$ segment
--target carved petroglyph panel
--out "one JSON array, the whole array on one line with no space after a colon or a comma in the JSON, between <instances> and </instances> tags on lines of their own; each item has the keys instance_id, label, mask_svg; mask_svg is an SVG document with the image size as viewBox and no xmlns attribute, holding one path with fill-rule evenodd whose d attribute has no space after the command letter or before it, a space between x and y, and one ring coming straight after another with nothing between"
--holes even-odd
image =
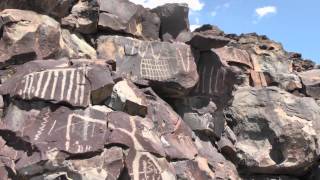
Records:
<instances>
[{"instance_id":1,"label":"carved petroglyph panel","mask_svg":"<svg viewBox=\"0 0 320 180\"><path fill-rule=\"evenodd\" d=\"M163 164L168 164L165 159L166 158L158 158L151 154L151 152L156 153L162 154L160 148L152 148L149 144L157 143L161 145L161 142L156 142L150 138L157 138L149 133L145 132L147 124L139 124L140 119L137 117L128 116L123 113L117 113L109 116L108 127L113 130L112 132L117 134L118 141L122 137L129 138L131 139L129 147L130 147L130 151L126 160L128 165L129 173L132 179L136 180L145 179L160 179L158 180L172 179L174 176L167 171L167 166L163 166ZM117 122L125 120L130 127L123 126L123 123ZM120 116L126 116L126 118L116 118ZM121 135L121 133L125 134L126 136ZM161 159L162 159L163 163L160 163Z\"/></svg>"},{"instance_id":2,"label":"carved petroglyph panel","mask_svg":"<svg viewBox=\"0 0 320 180\"><path fill-rule=\"evenodd\" d=\"M190 73L191 68L195 68L194 59L190 46L180 43L174 43L143 41L138 40L134 39L115 36L108 36L99 40L99 45L98 50L101 58L115 58L117 63L117 71L126 73L130 72L130 76L135 76L149 80L161 81L169 79L180 73L184 73L185 74ZM113 49L109 50L105 48L106 44L112 44Z\"/></svg>"},{"instance_id":3,"label":"carved petroglyph panel","mask_svg":"<svg viewBox=\"0 0 320 180\"><path fill-rule=\"evenodd\" d=\"M193 93L198 94L204 95L215 96L222 94L224 89L226 88L225 86L226 82L225 82L227 74L227 70L225 68L218 64L212 63L200 63L198 66L198 71L200 75L200 78L198 83L195 88Z\"/></svg>"},{"instance_id":4,"label":"carved petroglyph panel","mask_svg":"<svg viewBox=\"0 0 320 180\"><path fill-rule=\"evenodd\" d=\"M96 106L92 106L83 111L77 111L73 112L67 108L63 107L53 112L49 109L43 110L35 121L29 124L24 130L24 134L30 137L31 143L35 144L40 150L46 151L55 148L72 153L82 153L91 151L95 151L99 149L103 148L107 129L107 122L106 117L108 113L112 111L109 108Z\"/></svg>"},{"instance_id":5,"label":"carved petroglyph panel","mask_svg":"<svg viewBox=\"0 0 320 180\"><path fill-rule=\"evenodd\" d=\"M89 87L89 83L86 77L87 71L88 73L88 68L85 67L81 68L75 68L55 69L47 70L39 72L31 73L24 76L21 82L21 86L17 90L19 96L24 99L31 99L36 98L55 101L59 102L61 101L68 102L73 105L78 106L88 105L90 103L89 98L90 91Z\"/></svg>"}]
</instances>

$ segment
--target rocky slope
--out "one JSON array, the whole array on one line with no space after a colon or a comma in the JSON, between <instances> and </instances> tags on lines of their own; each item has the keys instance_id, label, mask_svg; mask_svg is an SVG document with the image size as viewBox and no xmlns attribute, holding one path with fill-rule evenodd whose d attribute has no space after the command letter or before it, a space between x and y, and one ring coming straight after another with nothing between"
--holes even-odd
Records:
<instances>
[{"instance_id":1,"label":"rocky slope","mask_svg":"<svg viewBox=\"0 0 320 180\"><path fill-rule=\"evenodd\" d=\"M214 25L204 25L193 32L189 31L188 8L185 4L167 4L151 10L124 0L0 0L0 111L0 180L55 180L70 179L79 180L154 179L159 180L184 179L205 180L209 179L232 180L320 180L320 72L312 61L302 59L300 54L285 51L281 44L256 34L226 34Z\"/></svg>"}]
</instances>

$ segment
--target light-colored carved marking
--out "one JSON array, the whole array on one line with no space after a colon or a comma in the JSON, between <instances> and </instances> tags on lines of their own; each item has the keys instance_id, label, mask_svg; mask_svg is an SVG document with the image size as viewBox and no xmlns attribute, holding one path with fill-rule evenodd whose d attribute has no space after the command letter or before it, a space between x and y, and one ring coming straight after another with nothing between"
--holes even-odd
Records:
<instances>
[{"instance_id":1,"label":"light-colored carved marking","mask_svg":"<svg viewBox=\"0 0 320 180\"><path fill-rule=\"evenodd\" d=\"M218 93L218 86L220 75L220 73L221 69L218 69L216 77L215 85L214 90L215 93Z\"/></svg>"},{"instance_id":2,"label":"light-colored carved marking","mask_svg":"<svg viewBox=\"0 0 320 180\"><path fill-rule=\"evenodd\" d=\"M39 95L39 93L41 89L42 82L44 75L43 71L42 73L39 73L39 77L35 91L34 96L38 97Z\"/></svg>"},{"instance_id":3,"label":"light-colored carved marking","mask_svg":"<svg viewBox=\"0 0 320 180\"><path fill-rule=\"evenodd\" d=\"M67 101L70 101L71 97L71 93L73 88L73 84L74 78L75 70L72 70L70 76L69 84L67 94Z\"/></svg>"},{"instance_id":4,"label":"light-colored carved marking","mask_svg":"<svg viewBox=\"0 0 320 180\"><path fill-rule=\"evenodd\" d=\"M52 75L52 71L49 71L48 74L48 76L45 84L40 97L43 98L45 97L45 94L48 90L49 83L51 80Z\"/></svg>"},{"instance_id":5,"label":"light-colored carved marking","mask_svg":"<svg viewBox=\"0 0 320 180\"><path fill-rule=\"evenodd\" d=\"M34 138L35 141L37 141L40 137L46 126L49 120L50 114L49 116L50 110L48 110L44 115L43 121L42 122Z\"/></svg>"},{"instance_id":6,"label":"light-colored carved marking","mask_svg":"<svg viewBox=\"0 0 320 180\"><path fill-rule=\"evenodd\" d=\"M26 98L27 91L29 84L29 79L30 75L28 75L24 77L25 79L25 81L23 93L23 98Z\"/></svg>"},{"instance_id":7,"label":"light-colored carved marking","mask_svg":"<svg viewBox=\"0 0 320 180\"><path fill-rule=\"evenodd\" d=\"M100 124L106 126L107 124L107 122L102 120L92 118L79 115L75 114L70 114L68 117L66 129L66 138L65 147L67 151L70 149L70 139L71 141L70 135L72 123L74 117L76 117L84 121L85 122L91 123L95 123Z\"/></svg>"},{"instance_id":8,"label":"light-colored carved marking","mask_svg":"<svg viewBox=\"0 0 320 180\"><path fill-rule=\"evenodd\" d=\"M64 93L66 84L67 72L68 71L60 71L62 72L62 76L61 89L60 99L63 99L64 97Z\"/></svg>"},{"instance_id":9,"label":"light-colored carved marking","mask_svg":"<svg viewBox=\"0 0 320 180\"><path fill-rule=\"evenodd\" d=\"M52 71L54 72L54 80L51 92L50 99L54 99L54 97L57 87L57 82L59 74L60 73L56 71Z\"/></svg>"},{"instance_id":10,"label":"light-colored carved marking","mask_svg":"<svg viewBox=\"0 0 320 180\"><path fill-rule=\"evenodd\" d=\"M213 75L214 70L214 66L211 67L210 76L209 85L208 90L209 94L212 94L212 80L213 82L212 78L214 78Z\"/></svg>"},{"instance_id":11,"label":"light-colored carved marking","mask_svg":"<svg viewBox=\"0 0 320 180\"><path fill-rule=\"evenodd\" d=\"M54 120L54 122L52 126L48 132L48 135L50 135L56 124L56 120Z\"/></svg>"},{"instance_id":12,"label":"light-colored carved marking","mask_svg":"<svg viewBox=\"0 0 320 180\"><path fill-rule=\"evenodd\" d=\"M74 95L75 93L75 104L77 104L79 99L79 92L80 86L81 76L79 71L78 69L76 76L76 87Z\"/></svg>"},{"instance_id":13,"label":"light-colored carved marking","mask_svg":"<svg viewBox=\"0 0 320 180\"><path fill-rule=\"evenodd\" d=\"M142 145L138 140L135 135L136 135L137 128L135 123L134 120L135 117L130 117L129 121L132 129L132 131L130 132L124 129L120 128L115 128L118 130L126 134L130 137L131 137L133 143L133 147L136 151L136 153L132 163L132 173L129 174L132 176L133 176L133 180L139 180L141 172L139 171L140 165L140 159L144 156L146 156L156 167L159 171L159 175L160 173L161 167L151 154L148 152L146 152ZM165 175L162 173L161 172L161 176L163 180L166 179ZM113 128L114 128L114 124L113 126L110 122L108 127Z\"/></svg>"},{"instance_id":14,"label":"light-colored carved marking","mask_svg":"<svg viewBox=\"0 0 320 180\"><path fill-rule=\"evenodd\" d=\"M202 79L203 77L202 82L202 93L205 93L205 83L206 77L205 79L206 75L206 66L203 66Z\"/></svg>"},{"instance_id":15,"label":"light-colored carved marking","mask_svg":"<svg viewBox=\"0 0 320 180\"><path fill-rule=\"evenodd\" d=\"M33 85L32 87L34 79L34 74L30 74L30 83L28 89L28 96L30 100L32 96L30 95L32 95Z\"/></svg>"},{"instance_id":16,"label":"light-colored carved marking","mask_svg":"<svg viewBox=\"0 0 320 180\"><path fill-rule=\"evenodd\" d=\"M80 97L80 104L83 104L84 100L85 96L84 98L85 89L85 85L87 72L86 68L84 66L84 68L83 76L80 88L81 89L80 94L81 92Z\"/></svg>"},{"instance_id":17,"label":"light-colored carved marking","mask_svg":"<svg viewBox=\"0 0 320 180\"><path fill-rule=\"evenodd\" d=\"M221 86L224 87L225 80L226 74L226 70L224 69L222 69L222 73L223 77L222 75L222 81Z\"/></svg>"}]
</instances>

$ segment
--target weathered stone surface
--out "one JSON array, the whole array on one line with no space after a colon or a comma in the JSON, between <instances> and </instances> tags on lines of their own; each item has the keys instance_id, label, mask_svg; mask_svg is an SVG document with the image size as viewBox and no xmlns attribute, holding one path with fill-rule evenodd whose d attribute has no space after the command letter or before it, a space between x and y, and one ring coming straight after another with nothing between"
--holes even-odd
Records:
<instances>
[{"instance_id":1,"label":"weathered stone surface","mask_svg":"<svg viewBox=\"0 0 320 180\"><path fill-rule=\"evenodd\" d=\"M86 107L90 104L99 104L106 100L111 94L114 83L109 70L100 66L84 64L80 65L75 64L74 66L68 64L73 61L62 61L56 62L48 60L46 61L38 61L34 63L30 63L24 64L15 76L5 82L0 88L1 94L9 94L13 97L18 97L27 100L39 99L54 102L61 103L61 102L70 104L74 106L79 106ZM31 69L28 68L35 64L40 66L36 66Z\"/></svg>"},{"instance_id":2,"label":"weathered stone surface","mask_svg":"<svg viewBox=\"0 0 320 180\"><path fill-rule=\"evenodd\" d=\"M299 98L275 87L262 89L250 88L242 88L235 92L234 99L227 116L231 117L236 124L234 131L237 136L236 148L239 160L239 165L247 171L255 173L272 174L281 174L302 175L318 159L319 153L319 144L317 143L319 136L319 118L320 108L312 98Z\"/></svg>"},{"instance_id":3,"label":"weathered stone surface","mask_svg":"<svg viewBox=\"0 0 320 180\"><path fill-rule=\"evenodd\" d=\"M128 78L137 83L148 84L156 90L156 91L164 96L181 96L185 94L193 87L194 87L198 80L198 75L193 54L189 46L181 43L177 43L171 44L166 42L142 41L130 38L117 36L105 36L98 39L98 57L105 59L112 59L116 61L116 73Z\"/></svg>"},{"instance_id":4,"label":"weathered stone surface","mask_svg":"<svg viewBox=\"0 0 320 180\"><path fill-rule=\"evenodd\" d=\"M201 157L198 157L197 156L196 161L190 161L190 160L174 162L172 164L174 167L177 174L177 178L180 179L193 179L202 180L213 179L215 178L215 174L214 173L210 168L207 162L207 160Z\"/></svg>"},{"instance_id":5,"label":"weathered stone surface","mask_svg":"<svg viewBox=\"0 0 320 180\"><path fill-rule=\"evenodd\" d=\"M99 24L99 29L104 30L109 30L122 33L127 33L137 37L140 37L146 39L159 39L159 35L160 21L159 17L155 14L146 9L139 5L132 3L127 0L109 0L107 1L100 1L100 8L99 21L98 26Z\"/></svg>"},{"instance_id":6,"label":"weathered stone surface","mask_svg":"<svg viewBox=\"0 0 320 180\"><path fill-rule=\"evenodd\" d=\"M31 10L44 14L50 15L56 17L61 17L59 18L66 16L69 12L69 8L71 7L73 0L2 0L0 3L0 11L4 10L5 9L14 9Z\"/></svg>"},{"instance_id":7,"label":"weathered stone surface","mask_svg":"<svg viewBox=\"0 0 320 180\"><path fill-rule=\"evenodd\" d=\"M297 72L301 72L314 69L316 65L315 62L314 62L310 60L306 60L302 59L302 55L298 53L294 53L292 52L288 54L290 60L291 59L293 62L293 71Z\"/></svg>"},{"instance_id":8,"label":"weathered stone surface","mask_svg":"<svg viewBox=\"0 0 320 180\"><path fill-rule=\"evenodd\" d=\"M208 34L203 34L198 32L194 32L193 35L193 36L189 42L187 43L189 44L194 48L201 51L207 51L212 49L213 48L219 48L223 47L229 43L230 41L229 39L222 36L216 36Z\"/></svg>"},{"instance_id":9,"label":"weathered stone surface","mask_svg":"<svg viewBox=\"0 0 320 180\"><path fill-rule=\"evenodd\" d=\"M297 180L299 179L295 177L285 176L272 176L260 175L257 175L253 176L246 176L241 178L244 180Z\"/></svg>"},{"instance_id":10,"label":"weathered stone surface","mask_svg":"<svg viewBox=\"0 0 320 180\"><path fill-rule=\"evenodd\" d=\"M237 171L235 166L229 161L225 159L222 154L220 154L210 141L208 137L199 134L195 141L196 146L199 150L199 155L206 159L207 159L209 165L214 173L214 179L223 179L236 180L240 179L240 178Z\"/></svg>"},{"instance_id":11,"label":"weathered stone surface","mask_svg":"<svg viewBox=\"0 0 320 180\"><path fill-rule=\"evenodd\" d=\"M67 26L72 29L81 33L87 34L94 33L97 31L99 12L99 5L97 0L80 0L79 2L72 7L71 13L67 17L63 18L61 23L63 26Z\"/></svg>"},{"instance_id":12,"label":"weathered stone surface","mask_svg":"<svg viewBox=\"0 0 320 180\"><path fill-rule=\"evenodd\" d=\"M64 47L63 45L62 47L64 51L65 52L58 56L64 57L75 58L73 59L82 58L95 59L97 58L97 54L95 49L88 44L81 35L73 33L71 33L67 30L62 30L62 38L65 43Z\"/></svg>"},{"instance_id":13,"label":"weathered stone surface","mask_svg":"<svg viewBox=\"0 0 320 180\"><path fill-rule=\"evenodd\" d=\"M58 108L49 106L45 106L40 109L35 109L29 113L26 109L38 107L33 104L29 105L29 107L25 104L18 103L9 107L8 114L4 120L3 126L1 127L2 131L8 130L17 134L23 133L23 137L28 139L28 141L44 154L48 151L55 149L73 154L93 152L103 149L104 145L104 140L106 139L107 125L107 121L106 117L107 113L111 112L112 110L106 107L100 106L93 106L85 110L72 111L69 108L63 107Z\"/></svg>"},{"instance_id":14,"label":"weathered stone surface","mask_svg":"<svg viewBox=\"0 0 320 180\"><path fill-rule=\"evenodd\" d=\"M316 69L312 70L299 73L299 76L301 79L305 89L305 92L307 95L317 99L320 99L320 86L319 88L320 82L320 69Z\"/></svg>"},{"instance_id":15,"label":"weathered stone surface","mask_svg":"<svg viewBox=\"0 0 320 180\"><path fill-rule=\"evenodd\" d=\"M123 150L118 147L106 148L102 153L97 154L93 157L88 157L84 159L69 159L67 160L62 157L57 157L59 156L57 151L53 151L49 153L53 159L45 162L38 162L38 163L26 166L26 165L18 171L19 177L23 179L30 179L34 180L43 179L53 179L57 178L74 179L90 179L94 180L107 179L118 179L120 176L124 168L124 157Z\"/></svg>"},{"instance_id":16,"label":"weathered stone surface","mask_svg":"<svg viewBox=\"0 0 320 180\"><path fill-rule=\"evenodd\" d=\"M215 98L218 101L213 101L219 106L227 101L227 99L231 98L231 94L233 87L238 81L237 77L236 77L239 72L229 66L223 61L221 59L217 54L212 51L209 51L201 53L198 63L197 62L198 71L200 78L198 83L192 91L190 95L197 96L206 96Z\"/></svg>"},{"instance_id":17,"label":"weathered stone surface","mask_svg":"<svg viewBox=\"0 0 320 180\"><path fill-rule=\"evenodd\" d=\"M147 99L148 107L148 112L147 117L154 122L154 129L159 135L165 151L168 157L172 159L193 159L198 152L196 147L192 139L192 131L186 124L180 116L164 101L158 96L149 88L144 89Z\"/></svg>"},{"instance_id":18,"label":"weathered stone surface","mask_svg":"<svg viewBox=\"0 0 320 180\"><path fill-rule=\"evenodd\" d=\"M193 131L195 131L205 133L209 136L212 135L216 137L220 137L223 131L225 125L225 121L220 121L220 119L216 118L215 113L217 111L217 107L215 103L210 100L210 98L206 97L189 97L187 98L183 98L185 99L175 101L175 105L174 106L176 110L181 116L183 119Z\"/></svg>"},{"instance_id":19,"label":"weathered stone surface","mask_svg":"<svg viewBox=\"0 0 320 180\"><path fill-rule=\"evenodd\" d=\"M144 117L147 114L148 110L146 99L142 91L135 86L130 80L125 79L115 84L113 88L113 90L110 101L108 102L108 106L115 110L120 111L126 112L131 115L139 115Z\"/></svg>"},{"instance_id":20,"label":"weathered stone surface","mask_svg":"<svg viewBox=\"0 0 320 180\"><path fill-rule=\"evenodd\" d=\"M270 85L275 85L281 88L282 89L286 90L290 92L294 91L295 90L300 89L302 88L302 84L300 79L298 75L294 74L279 73L275 74L271 74L271 75L267 73L266 75L267 83Z\"/></svg>"},{"instance_id":21,"label":"weathered stone surface","mask_svg":"<svg viewBox=\"0 0 320 180\"><path fill-rule=\"evenodd\" d=\"M72 58L79 58L83 57L91 58L95 58L96 56L95 50L83 40L78 37L75 34L71 34L67 31L62 31L58 22L47 16L38 14L31 11L8 9L0 12L1 21L0 23L3 29L2 36L0 43L0 51L1 53L0 58L1 66L6 66L12 64L19 64L36 59L45 59L67 57Z\"/></svg>"},{"instance_id":22,"label":"weathered stone surface","mask_svg":"<svg viewBox=\"0 0 320 180\"><path fill-rule=\"evenodd\" d=\"M187 4L183 4L174 3L170 4L166 4L162 6L159 6L154 9L152 9L152 12L156 13L160 18L161 22L160 30L160 34L161 40L165 38L163 37L167 35L171 37L165 39L171 39L173 40L178 37L180 33L190 31L189 28L189 21L188 17L189 9Z\"/></svg>"}]
</instances>

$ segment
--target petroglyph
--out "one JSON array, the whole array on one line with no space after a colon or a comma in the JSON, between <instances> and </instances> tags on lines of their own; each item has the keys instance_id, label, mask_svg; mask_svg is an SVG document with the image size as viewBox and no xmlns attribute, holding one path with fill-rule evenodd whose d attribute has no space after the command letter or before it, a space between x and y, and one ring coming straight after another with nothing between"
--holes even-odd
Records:
<instances>
[{"instance_id":1,"label":"petroglyph","mask_svg":"<svg viewBox=\"0 0 320 180\"><path fill-rule=\"evenodd\" d=\"M92 127L94 127L96 123L97 124L105 126L107 125L107 121L99 119L95 119L90 117L76 114L72 114L68 116L68 118L66 128L66 133L65 137L66 141L65 144L65 148L67 151L70 150L71 143L78 147L76 148L78 153L80 153L91 149L92 147L88 145L82 144L78 144L80 143L77 139L73 140L71 139L72 133L76 133L73 126L77 125L78 124L82 124L83 126L81 129L83 130L80 136L82 136L82 140L84 141L88 141L87 137L84 136L84 134L88 134L89 128L88 129L89 123L90 123ZM91 134L95 134L95 128L91 128ZM95 136L91 136L92 138Z\"/></svg>"},{"instance_id":2,"label":"petroglyph","mask_svg":"<svg viewBox=\"0 0 320 180\"><path fill-rule=\"evenodd\" d=\"M216 96L224 92L222 92L225 87L226 82L225 82L227 74L226 75L226 70L224 67L217 65L219 64L208 63L204 63L199 65L198 70L200 75L200 79L197 85L194 90L194 93L201 94L205 95Z\"/></svg>"},{"instance_id":3,"label":"petroglyph","mask_svg":"<svg viewBox=\"0 0 320 180\"><path fill-rule=\"evenodd\" d=\"M44 114L43 121L42 120L41 124L38 130L36 135L34 136L34 140L37 141L40 137L45 129L46 126L49 120L50 114L49 116L50 111L49 110Z\"/></svg>"},{"instance_id":4,"label":"petroglyph","mask_svg":"<svg viewBox=\"0 0 320 180\"><path fill-rule=\"evenodd\" d=\"M135 117L130 116L129 118L129 122L131 131L127 129L116 127L116 125L109 121L108 120L109 125L108 123L109 128L114 129L112 130L117 130L129 136L132 141L133 144L129 153L129 156L133 155L132 159L129 157L127 161L128 161L129 165L129 172L132 179L135 180L146 179L144 180L152 179L156 179L163 180L168 179L168 176L164 171L160 164L158 159L145 149L143 145L139 140L137 136L138 131ZM139 129L141 128L139 125Z\"/></svg>"},{"instance_id":5,"label":"petroglyph","mask_svg":"<svg viewBox=\"0 0 320 180\"><path fill-rule=\"evenodd\" d=\"M162 47L161 50L156 54L155 55L154 49L151 43L149 41L147 44L145 50L141 50L141 41L138 48L138 51L141 57L141 62L140 67L141 73L141 77L144 78L152 80L159 80L159 81L167 79L171 77L173 72L172 67L171 63L175 61L175 57L164 57L162 51Z\"/></svg>"},{"instance_id":6,"label":"petroglyph","mask_svg":"<svg viewBox=\"0 0 320 180\"><path fill-rule=\"evenodd\" d=\"M62 101L71 103L73 105L78 106L85 105L90 103L89 96L90 91L86 77L86 75L89 69L88 67L83 67L79 68L57 69L52 69L39 72L32 73L24 76L22 82L22 87L18 91L18 95L25 99L29 99L38 98L47 100Z\"/></svg>"}]
</instances>

